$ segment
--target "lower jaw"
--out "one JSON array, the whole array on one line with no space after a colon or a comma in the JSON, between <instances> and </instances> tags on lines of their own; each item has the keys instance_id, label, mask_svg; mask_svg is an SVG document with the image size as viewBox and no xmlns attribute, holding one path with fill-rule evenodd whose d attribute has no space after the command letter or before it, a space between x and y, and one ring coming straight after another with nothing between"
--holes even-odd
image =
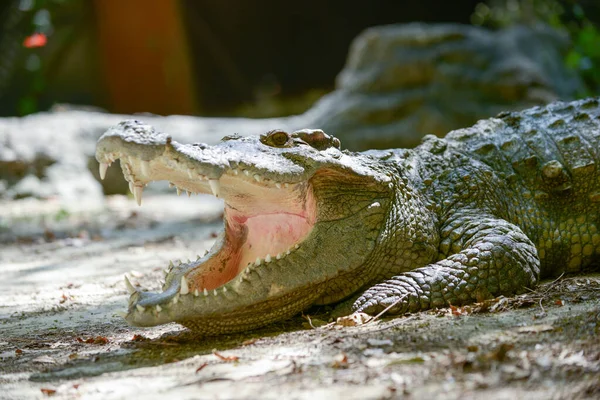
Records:
<instances>
[{"instance_id":1,"label":"lower jaw","mask_svg":"<svg viewBox=\"0 0 600 400\"><path fill-rule=\"evenodd\" d=\"M286 296L265 301L255 304L250 304L237 310L224 315L216 315L202 316L198 318L186 318L174 321L199 334L204 335L216 335L248 331L260 328L278 321L284 320L290 318L312 305L319 296L320 292L317 288L311 287L297 292L292 296Z\"/></svg>"},{"instance_id":2,"label":"lower jaw","mask_svg":"<svg viewBox=\"0 0 600 400\"><path fill-rule=\"evenodd\" d=\"M161 293L137 292L131 296L127 320L132 324L139 326L152 326L172 322L177 322L194 330L208 334L213 334L246 330L265 325L275 321L287 318L299 312L306 306L313 304L318 295L313 286L307 290L300 288L289 294L280 292L283 287L269 282L273 277L269 274L265 276L263 272L281 268L281 263L289 263L286 258L302 247L298 244L279 258L274 257L268 262L264 260L257 261L244 268L236 275L231 271L232 279L224 279L218 282L205 282L202 275L210 265L217 267L227 239L224 233L205 258L194 262L173 266ZM183 280L187 289L182 291ZM245 297L249 301L245 305ZM254 275L263 276L259 279Z\"/></svg>"}]
</instances>

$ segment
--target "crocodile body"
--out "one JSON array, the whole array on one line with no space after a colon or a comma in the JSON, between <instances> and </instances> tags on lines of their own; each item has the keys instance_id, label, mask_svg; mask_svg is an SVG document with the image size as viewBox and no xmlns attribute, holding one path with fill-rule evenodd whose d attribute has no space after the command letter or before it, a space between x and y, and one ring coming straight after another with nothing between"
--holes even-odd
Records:
<instances>
[{"instance_id":1,"label":"crocodile body","mask_svg":"<svg viewBox=\"0 0 600 400\"><path fill-rule=\"evenodd\" d=\"M331 304L356 295L353 310L374 314L384 309L397 314L478 301L500 295L511 295L535 286L540 278L575 271L594 264L600 253L600 104L597 98L568 103L556 103L519 112L504 113L468 128L451 132L443 140L429 135L416 149L374 150L361 153L342 152L339 141L319 130L273 131L259 137L227 137L217 146L183 145L137 121L126 121L106 132L98 142L96 156L103 172L117 157L136 197L141 202L142 188L150 180L169 180L179 188L194 192L212 193L225 199L224 233L204 258L170 267L161 293L140 292L132 288L126 320L135 325L147 326L174 321L209 335L251 329L292 315L314 304Z\"/></svg>"}]
</instances>

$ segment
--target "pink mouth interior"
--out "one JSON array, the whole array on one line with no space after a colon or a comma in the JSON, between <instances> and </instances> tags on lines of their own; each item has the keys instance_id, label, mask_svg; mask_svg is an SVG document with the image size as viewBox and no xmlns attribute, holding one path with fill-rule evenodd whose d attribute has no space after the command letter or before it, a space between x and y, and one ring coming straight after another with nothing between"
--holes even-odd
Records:
<instances>
[{"instance_id":1,"label":"pink mouth interior","mask_svg":"<svg viewBox=\"0 0 600 400\"><path fill-rule=\"evenodd\" d=\"M225 211L225 234L222 246L207 260L186 274L187 279L191 290L215 289L229 282L251 263L255 263L258 258L263 264L268 254L272 262L276 262L278 254L282 260L288 251L293 251L295 245L303 241L309 234L314 226L315 216L315 205L311 190L279 190L278 198L271 193L266 193L259 199L251 199L245 198L238 204L226 204ZM247 212L256 208L257 213Z\"/></svg>"}]
</instances>

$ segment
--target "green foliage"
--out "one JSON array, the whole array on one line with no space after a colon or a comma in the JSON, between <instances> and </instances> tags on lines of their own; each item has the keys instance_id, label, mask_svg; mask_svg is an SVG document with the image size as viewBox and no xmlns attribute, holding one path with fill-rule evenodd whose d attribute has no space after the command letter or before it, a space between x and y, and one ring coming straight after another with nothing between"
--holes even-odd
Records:
<instances>
[{"instance_id":1,"label":"green foliage","mask_svg":"<svg viewBox=\"0 0 600 400\"><path fill-rule=\"evenodd\" d=\"M594 94L600 92L600 30L588 21L584 21L576 35L572 37L573 43L573 47L568 54L566 58L567 66L578 71L584 80L588 89L587 93L583 93L584 96L590 96Z\"/></svg>"},{"instance_id":2,"label":"green foliage","mask_svg":"<svg viewBox=\"0 0 600 400\"><path fill-rule=\"evenodd\" d=\"M479 3L471 17L471 22L475 25L482 25L497 28L505 27L517 24L532 25L542 22L558 28L562 25L560 17L564 12L564 9L558 1L552 0L490 0L484 3Z\"/></svg>"},{"instance_id":3,"label":"green foliage","mask_svg":"<svg viewBox=\"0 0 600 400\"><path fill-rule=\"evenodd\" d=\"M70 214L68 211L62 208L55 214L54 219L57 223L66 219L69 218Z\"/></svg>"},{"instance_id":4,"label":"green foliage","mask_svg":"<svg viewBox=\"0 0 600 400\"><path fill-rule=\"evenodd\" d=\"M52 51L57 52L56 45L50 47L50 42L54 40L55 28L55 20L65 8L75 6L78 0L14 0L12 10L18 23L3 32L4 35L9 35L18 42L19 48L15 50L18 55L11 61L15 64L9 67L15 71L11 79L18 82L15 90L20 94L14 100L16 107L13 111L20 115L25 115L37 112L44 108L40 103L40 98L48 86L48 76L50 72L49 57ZM49 43L39 43L35 45L27 45L27 39L37 35L43 35ZM5 64L9 63L5 60Z\"/></svg>"},{"instance_id":5,"label":"green foliage","mask_svg":"<svg viewBox=\"0 0 600 400\"><path fill-rule=\"evenodd\" d=\"M471 18L472 24L496 28L500 28L518 24L533 26L543 23L565 32L571 37L571 46L565 59L566 66L578 72L588 89L583 93L579 93L582 98L600 93L600 29L586 17L585 12L581 6L575 1L539 0L490 0L487 2L478 4Z\"/></svg>"}]
</instances>

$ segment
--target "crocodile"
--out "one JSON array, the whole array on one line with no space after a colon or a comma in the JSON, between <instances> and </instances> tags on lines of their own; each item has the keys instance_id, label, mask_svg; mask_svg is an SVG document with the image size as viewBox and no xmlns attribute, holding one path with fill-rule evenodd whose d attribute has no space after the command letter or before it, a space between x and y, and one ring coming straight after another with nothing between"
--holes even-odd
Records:
<instances>
[{"instance_id":1,"label":"crocodile","mask_svg":"<svg viewBox=\"0 0 600 400\"><path fill-rule=\"evenodd\" d=\"M135 120L125 121L110 129L97 142L96 156L102 177L117 158L136 200L141 204L143 188L149 181L168 180L180 191L212 194L224 200L224 229L209 252L196 260L169 265L161 293L137 290L125 279L131 293L125 319L134 326L151 326L174 321L203 334L211 335L252 329L293 316L312 305L351 302L354 312L402 314L522 293L543 278L594 267L600 253L600 100L592 98L570 102L559 102L518 112L507 112L438 138L430 134L414 149L371 150L356 154L342 149L339 140L316 128L295 131L273 130L259 136L228 136L216 145L181 144L151 126Z\"/></svg>"}]
</instances>

